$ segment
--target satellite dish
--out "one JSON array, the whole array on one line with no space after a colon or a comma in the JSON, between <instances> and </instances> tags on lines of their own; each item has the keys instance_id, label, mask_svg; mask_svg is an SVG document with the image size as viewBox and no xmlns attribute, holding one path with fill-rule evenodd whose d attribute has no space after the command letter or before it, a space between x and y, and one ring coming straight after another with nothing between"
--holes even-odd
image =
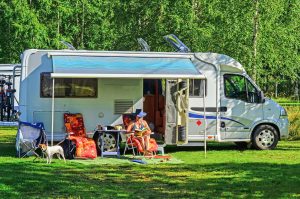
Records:
<instances>
[{"instance_id":1,"label":"satellite dish","mask_svg":"<svg viewBox=\"0 0 300 199\"><path fill-rule=\"evenodd\" d=\"M61 43L68 47L69 50L76 50L74 46L71 44L63 40L59 42L61 42Z\"/></svg>"},{"instance_id":2,"label":"satellite dish","mask_svg":"<svg viewBox=\"0 0 300 199\"><path fill-rule=\"evenodd\" d=\"M164 36L164 38L172 47L176 49L176 52L182 52L186 53L190 52L190 49L180 40L173 34L169 34L169 35Z\"/></svg>"},{"instance_id":3,"label":"satellite dish","mask_svg":"<svg viewBox=\"0 0 300 199\"><path fill-rule=\"evenodd\" d=\"M142 50L142 51L149 52L150 51L150 47L147 42L143 39L142 38L138 38L137 40Z\"/></svg>"}]
</instances>

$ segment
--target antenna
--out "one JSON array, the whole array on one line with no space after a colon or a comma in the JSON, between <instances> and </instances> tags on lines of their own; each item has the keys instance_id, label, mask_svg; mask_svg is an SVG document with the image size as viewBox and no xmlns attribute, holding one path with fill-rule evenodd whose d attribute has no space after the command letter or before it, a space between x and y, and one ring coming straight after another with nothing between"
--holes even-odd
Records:
<instances>
[{"instance_id":1,"label":"antenna","mask_svg":"<svg viewBox=\"0 0 300 199\"><path fill-rule=\"evenodd\" d=\"M164 36L164 38L172 47L176 49L176 52L182 52L186 53L190 52L190 49L180 40L173 34L169 34L169 35Z\"/></svg>"},{"instance_id":2,"label":"antenna","mask_svg":"<svg viewBox=\"0 0 300 199\"><path fill-rule=\"evenodd\" d=\"M150 51L150 47L147 42L143 39L142 38L138 38L137 40L142 50L142 51L149 52Z\"/></svg>"},{"instance_id":3,"label":"antenna","mask_svg":"<svg viewBox=\"0 0 300 199\"><path fill-rule=\"evenodd\" d=\"M76 50L74 46L71 44L63 40L59 41L66 46L67 46L69 50Z\"/></svg>"}]
</instances>

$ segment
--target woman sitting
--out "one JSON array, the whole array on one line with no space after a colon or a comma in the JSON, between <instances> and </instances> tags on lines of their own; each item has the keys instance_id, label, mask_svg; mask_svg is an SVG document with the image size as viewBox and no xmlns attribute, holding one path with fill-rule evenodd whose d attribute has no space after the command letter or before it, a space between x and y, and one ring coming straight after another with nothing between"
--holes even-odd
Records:
<instances>
[{"instance_id":1,"label":"woman sitting","mask_svg":"<svg viewBox=\"0 0 300 199\"><path fill-rule=\"evenodd\" d=\"M135 121L128 126L126 130L128 131L126 132L135 132L136 137L140 138L141 144L143 148L146 153L149 151L150 143L150 137L151 131L146 121L142 118L148 114L142 111L138 113L135 118Z\"/></svg>"}]
</instances>

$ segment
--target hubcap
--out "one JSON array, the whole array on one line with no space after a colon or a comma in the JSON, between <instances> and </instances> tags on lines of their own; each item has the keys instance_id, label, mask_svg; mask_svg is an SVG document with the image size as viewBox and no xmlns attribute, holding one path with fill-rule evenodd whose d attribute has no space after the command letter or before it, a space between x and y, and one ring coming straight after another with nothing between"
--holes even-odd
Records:
<instances>
[{"instance_id":1,"label":"hubcap","mask_svg":"<svg viewBox=\"0 0 300 199\"><path fill-rule=\"evenodd\" d=\"M103 147L104 151L116 151L116 141L114 136L110 134L106 133L107 134L101 135L101 137L102 138L98 139L98 145L101 149L101 139L103 139L103 145L104 143Z\"/></svg>"},{"instance_id":2,"label":"hubcap","mask_svg":"<svg viewBox=\"0 0 300 199\"><path fill-rule=\"evenodd\" d=\"M274 137L275 137L273 132L271 130L265 129L261 131L256 138L256 141L259 146L263 148L267 148L271 146L274 142Z\"/></svg>"}]
</instances>

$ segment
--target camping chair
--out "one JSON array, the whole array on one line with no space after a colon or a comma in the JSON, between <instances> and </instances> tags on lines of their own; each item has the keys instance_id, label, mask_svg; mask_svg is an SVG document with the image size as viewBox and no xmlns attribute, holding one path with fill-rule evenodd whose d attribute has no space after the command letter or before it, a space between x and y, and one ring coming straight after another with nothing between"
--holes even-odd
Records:
<instances>
[{"instance_id":1,"label":"camping chair","mask_svg":"<svg viewBox=\"0 0 300 199\"><path fill-rule=\"evenodd\" d=\"M137 144L134 140L134 134L131 132L127 133L125 133L125 139L126 139L124 151L123 155L125 155L126 151L128 150L132 150L133 156L135 156L135 149L137 148ZM132 114L123 114L122 116L124 128L127 129L127 127L131 124L134 119L134 115ZM137 153L139 153L138 150Z\"/></svg>"},{"instance_id":2,"label":"camping chair","mask_svg":"<svg viewBox=\"0 0 300 199\"><path fill-rule=\"evenodd\" d=\"M66 131L68 135L67 139L71 140L71 141L75 142L76 146L76 149L75 156L79 158L91 158L93 159L97 157L97 153L95 141L91 138L87 138L82 114L78 113L77 114L65 113L64 116L64 121L66 129Z\"/></svg>"},{"instance_id":3,"label":"camping chair","mask_svg":"<svg viewBox=\"0 0 300 199\"><path fill-rule=\"evenodd\" d=\"M124 154L125 156L126 150L132 150L133 156L135 156L135 149L137 150L137 154L139 155L142 154L145 156L149 156L149 154L146 154L142 146L141 141L140 139L144 139L140 136L136 136L134 132L130 132L126 133L126 141L125 145ZM150 143L149 150L151 153L150 157L156 155L157 149L158 151L158 146L155 140L156 139L150 138L149 145ZM133 114L123 114L123 123L126 130L128 126L133 120L134 116Z\"/></svg>"},{"instance_id":4,"label":"camping chair","mask_svg":"<svg viewBox=\"0 0 300 199\"><path fill-rule=\"evenodd\" d=\"M27 156L35 155L36 157L40 157L40 156L36 151L38 148L39 144L47 144L47 140L45 131L43 123L37 123L19 122L19 126L16 138L16 145L17 155L19 158Z\"/></svg>"},{"instance_id":5,"label":"camping chair","mask_svg":"<svg viewBox=\"0 0 300 199\"><path fill-rule=\"evenodd\" d=\"M155 140L156 139L150 138L149 142L150 146L148 151L152 154L147 154L143 147L142 148L141 140L139 140L144 138L137 136L132 132L126 134L126 141L125 145L124 154L125 156L126 150L132 150L133 155L135 156L135 149L137 150L137 154L139 155L142 154L145 156L149 156L151 157L155 155L158 150L158 146Z\"/></svg>"}]
</instances>

